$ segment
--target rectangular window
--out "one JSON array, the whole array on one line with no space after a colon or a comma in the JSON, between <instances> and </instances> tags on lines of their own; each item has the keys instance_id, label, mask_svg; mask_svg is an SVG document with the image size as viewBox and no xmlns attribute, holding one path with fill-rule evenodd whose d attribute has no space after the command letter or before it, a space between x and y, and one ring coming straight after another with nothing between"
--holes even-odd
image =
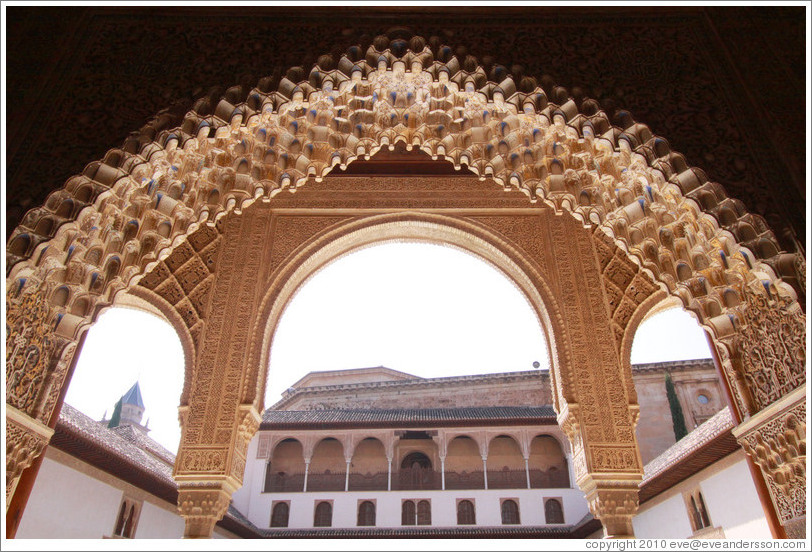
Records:
<instances>
[{"instance_id":1,"label":"rectangular window","mask_svg":"<svg viewBox=\"0 0 812 552\"><path fill-rule=\"evenodd\" d=\"M331 527L332 523L332 501L320 501L316 503L314 514L314 527Z\"/></svg>"},{"instance_id":2,"label":"rectangular window","mask_svg":"<svg viewBox=\"0 0 812 552\"><path fill-rule=\"evenodd\" d=\"M402 514L401 523L403 526L424 525L431 525L431 505L430 500L422 499L424 500L402 500Z\"/></svg>"},{"instance_id":3,"label":"rectangular window","mask_svg":"<svg viewBox=\"0 0 812 552\"><path fill-rule=\"evenodd\" d=\"M544 498L545 524L564 524L564 516L562 502L560 498Z\"/></svg>"},{"instance_id":4,"label":"rectangular window","mask_svg":"<svg viewBox=\"0 0 812 552\"><path fill-rule=\"evenodd\" d=\"M374 500L363 500L359 501L357 523L358 526L376 526L376 505Z\"/></svg>"},{"instance_id":5,"label":"rectangular window","mask_svg":"<svg viewBox=\"0 0 812 552\"><path fill-rule=\"evenodd\" d=\"M289 519L289 513L290 505L289 501L273 501L272 507L271 522L270 527L288 527Z\"/></svg>"},{"instance_id":6,"label":"rectangular window","mask_svg":"<svg viewBox=\"0 0 812 552\"><path fill-rule=\"evenodd\" d=\"M516 525L520 524L518 499L501 499L501 512L502 524L507 525Z\"/></svg>"},{"instance_id":7,"label":"rectangular window","mask_svg":"<svg viewBox=\"0 0 812 552\"><path fill-rule=\"evenodd\" d=\"M457 499L457 521L458 525L476 525L475 505L473 499Z\"/></svg>"}]
</instances>

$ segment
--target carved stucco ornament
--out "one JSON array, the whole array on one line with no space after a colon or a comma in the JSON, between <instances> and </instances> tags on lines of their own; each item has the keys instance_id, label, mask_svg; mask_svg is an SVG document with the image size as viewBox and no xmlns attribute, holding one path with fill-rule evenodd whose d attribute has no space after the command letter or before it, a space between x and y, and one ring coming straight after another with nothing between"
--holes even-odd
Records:
<instances>
[{"instance_id":1,"label":"carved stucco ornament","mask_svg":"<svg viewBox=\"0 0 812 552\"><path fill-rule=\"evenodd\" d=\"M489 178L507 189L517 189L605 235L641 270L618 262L603 267L607 293L620 301L604 316L617 326L610 343L599 334L602 370L579 372L577 381L590 381L614 406L608 417L600 418L595 396L580 396L579 429L567 435L590 443L576 446L575 472L640 470L622 449L603 445L634 446L634 390L613 378L619 337L635 313L634 291L661 284L712 329L725 325L743 299L744 285L762 277L783 303L754 306L744 311L797 311L796 292L759 259L772 255L774 237L764 221L745 212L702 173L687 166L642 124L615 130L594 101L582 113L572 98L552 104L540 88L531 93L517 92L512 83L476 88L459 64L435 62L429 49L398 55L371 47L368 58L379 60L374 68L361 59L345 74L338 69L318 72L318 86L284 80L277 92L255 91L237 107L223 99L210 116L189 112L182 127L152 137L135 151L114 150L52 196L44 207L31 211L10 238L8 288L28 305L7 298L9 404L43 422L51 417L73 349L67 347L119 293L135 285L164 261L187 259L173 275L175 286L155 290L176 308L194 337L202 327L200 315L222 312L221 292L212 293L208 251L198 247L188 258L181 253L199 229L214 227L259 201L268 204L284 190L294 191L312 178L318 182L331 170L399 142ZM206 333L223 332L223 348L203 348L193 390L186 384L191 407L224 410L220 419L197 425L184 411L184 442L194 445L179 453L175 476L185 485L182 473L239 478L244 465L232 447L241 446L239 408L245 348L229 343L230 331L215 315L206 321ZM745 350L741 357L746 382L765 393L761 382L774 380L786 390L800 383L794 365L781 363L785 351L798 351L797 342L768 341L770 351ZM797 333L798 316L767 313L773 331ZM198 500L186 493L187 511L219 511L219 495ZM241 285L226 288L240 305L255 294L254 282L244 280ZM736 232L721 228L713 212L734 207ZM59 216L61 203L81 199L88 206L67 218ZM610 502L625 512L630 507L626 498L601 500L598 494L596 505L602 513ZM219 255L232 264L251 267L258 258L237 259L230 248ZM593 305L603 300L603 292L595 286L582 286ZM218 391L201 398L207 387L228 393L228 407L218 404ZM577 354L593 335L579 335L570 354ZM581 281L583 267L569 266L570 278ZM555 374L560 387L571 384L571 374ZM768 393L757 398L760 408L776 398ZM577 245L594 255L585 240ZM759 238L744 243L742 234Z\"/></svg>"},{"instance_id":2,"label":"carved stucco ornament","mask_svg":"<svg viewBox=\"0 0 812 552\"><path fill-rule=\"evenodd\" d=\"M179 484L178 511L185 520L184 538L211 538L215 524L225 515L231 500L231 496L236 488L222 482L211 482L209 483L187 484Z\"/></svg>"},{"instance_id":3,"label":"carved stucco ornament","mask_svg":"<svg viewBox=\"0 0 812 552\"><path fill-rule=\"evenodd\" d=\"M743 326L737 334L735 346L741 371L749 389L757 410L766 408L806 382L806 327L805 318L797 303L791 304L784 298L773 294L767 285L766 291L756 292L746 289L742 318Z\"/></svg>"},{"instance_id":4,"label":"carved stucco ornament","mask_svg":"<svg viewBox=\"0 0 812 552\"><path fill-rule=\"evenodd\" d=\"M6 414L6 508L8 508L14 493L17 484L22 473L45 448L54 430L37 421L32 419L12 406L7 405Z\"/></svg>"},{"instance_id":5,"label":"carved stucco ornament","mask_svg":"<svg viewBox=\"0 0 812 552\"><path fill-rule=\"evenodd\" d=\"M734 434L746 452L760 468L763 474L781 523L786 528L789 538L805 538L806 500L806 387L805 384L734 429Z\"/></svg>"}]
</instances>

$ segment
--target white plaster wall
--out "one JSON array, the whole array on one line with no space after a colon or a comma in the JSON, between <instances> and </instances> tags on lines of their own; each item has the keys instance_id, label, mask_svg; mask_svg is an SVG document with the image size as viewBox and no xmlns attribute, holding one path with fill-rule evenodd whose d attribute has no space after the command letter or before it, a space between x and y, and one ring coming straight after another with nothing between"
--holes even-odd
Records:
<instances>
[{"instance_id":1,"label":"white plaster wall","mask_svg":"<svg viewBox=\"0 0 812 552\"><path fill-rule=\"evenodd\" d=\"M744 457L744 451L734 454L741 458L726 469L710 476L700 484L712 524L723 527L727 538L740 539L771 539L772 535L751 476Z\"/></svg>"},{"instance_id":2,"label":"white plaster wall","mask_svg":"<svg viewBox=\"0 0 812 552\"><path fill-rule=\"evenodd\" d=\"M250 503L252 494L251 490L255 488L255 479L258 480L259 487L257 492L261 492L264 478L264 462L256 460L259 432L250 440L246 457L247 458L242 487L232 494L232 503L236 509L247 516L250 509ZM259 468L259 474L257 475L257 468Z\"/></svg>"},{"instance_id":3,"label":"white plaster wall","mask_svg":"<svg viewBox=\"0 0 812 552\"><path fill-rule=\"evenodd\" d=\"M746 462L743 451L737 451L682 482L642 505L633 521L635 535L639 538L689 538L692 533L688 512L682 494L699 486L704 498L712 526L722 528L726 538L743 539L771 539L772 536Z\"/></svg>"},{"instance_id":4,"label":"white plaster wall","mask_svg":"<svg viewBox=\"0 0 812 552\"><path fill-rule=\"evenodd\" d=\"M228 531L217 526L216 525L212 534L212 539L235 539L240 538ZM181 534L182 536L182 531Z\"/></svg>"},{"instance_id":5,"label":"white plaster wall","mask_svg":"<svg viewBox=\"0 0 812 552\"><path fill-rule=\"evenodd\" d=\"M98 539L112 535L125 488L129 497L141 502L141 510L136 528L135 538L182 539L185 524L183 518L175 511L175 506L53 448L48 448L35 482L17 532L16 538L71 538ZM234 538L234 534L215 526L214 538Z\"/></svg>"},{"instance_id":6,"label":"white plaster wall","mask_svg":"<svg viewBox=\"0 0 812 552\"><path fill-rule=\"evenodd\" d=\"M634 535L638 538L656 538L679 539L686 538L692 534L690 522L682 494L666 491L667 497L657 497L642 505L633 520ZM658 501L655 506L649 506L649 502Z\"/></svg>"},{"instance_id":7,"label":"white plaster wall","mask_svg":"<svg viewBox=\"0 0 812 552\"><path fill-rule=\"evenodd\" d=\"M183 537L184 529L185 525L183 519L178 515L165 509L147 502L143 502L139 519L135 534L135 538L155 538L178 539Z\"/></svg>"},{"instance_id":8,"label":"white plaster wall","mask_svg":"<svg viewBox=\"0 0 812 552\"><path fill-rule=\"evenodd\" d=\"M477 526L501 526L501 498L512 498L518 500L521 525L544 525L544 497L562 498L566 525L575 524L587 514L588 507L582 492L576 489L498 489L500 490L407 491L275 493L256 492L251 498L249 511L245 515L260 528L270 528L271 507L274 500L290 500L289 528L312 528L316 502L324 500L333 500L333 514L332 527L350 528L357 526L357 513L359 501L374 500L376 504L376 527L401 527L401 505L403 500L409 499L414 500L427 499L431 501L432 527L457 527L456 508L457 498L474 500Z\"/></svg>"},{"instance_id":9,"label":"white plaster wall","mask_svg":"<svg viewBox=\"0 0 812 552\"><path fill-rule=\"evenodd\" d=\"M89 538L98 539L112 534L122 497L122 490L97 480L69 467L56 462L46 455L43 461L33 487L16 535L17 538Z\"/></svg>"}]
</instances>

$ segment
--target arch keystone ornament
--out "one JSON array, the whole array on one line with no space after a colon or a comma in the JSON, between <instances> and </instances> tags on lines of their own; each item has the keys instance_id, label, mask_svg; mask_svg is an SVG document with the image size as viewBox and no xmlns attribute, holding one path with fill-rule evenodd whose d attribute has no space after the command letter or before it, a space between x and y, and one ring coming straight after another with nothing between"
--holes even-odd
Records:
<instances>
[{"instance_id":1,"label":"arch keystone ornament","mask_svg":"<svg viewBox=\"0 0 812 552\"><path fill-rule=\"evenodd\" d=\"M267 361L278 317L298 287L327 261L382 238L448 242L489 260L517 284L535 309L550 341L554 408L572 445L574 472L607 536L630 537L642 467L634 433L639 411L628 358L634 331L647 312L667 294L678 299L710 333L720 356L721 372L733 394L732 408L746 419L740 441L775 484L771 506L787 523L806 518L805 506L794 499L804 482L795 459L806 445L784 446L806 422L804 411L783 406L805 400L805 259L799 254L782 253L770 228L648 129L622 111L613 122L593 99L574 100L560 87L541 88L529 76L516 83L506 70L496 83L471 56L459 60L450 48L415 37L408 41L378 37L366 51L355 46L339 59L324 55L309 72L293 67L274 90L265 78L253 90L232 89L218 102L202 98L175 129L159 116L28 213L10 236L7 252L7 506L24 466L40 453L49 433L43 429L55 411L78 340L102 310L130 291L159 310L182 336L188 364L180 408L182 436L175 469L186 537L207 537L242 481L247 443L256 430L263 405ZM355 177L340 171L397 147L401 153L454 164L457 175ZM774 470L776 454L785 468Z\"/></svg>"}]
</instances>

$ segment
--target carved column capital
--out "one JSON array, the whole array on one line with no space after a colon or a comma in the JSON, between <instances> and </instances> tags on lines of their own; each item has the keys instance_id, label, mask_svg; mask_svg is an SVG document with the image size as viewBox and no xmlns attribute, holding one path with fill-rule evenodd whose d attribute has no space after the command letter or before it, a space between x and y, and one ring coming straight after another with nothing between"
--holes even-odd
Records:
<instances>
[{"instance_id":1,"label":"carved column capital","mask_svg":"<svg viewBox=\"0 0 812 552\"><path fill-rule=\"evenodd\" d=\"M781 523L785 528L790 538L805 538L806 500L806 384L803 385L780 400L761 411L734 429L734 434L745 451L761 469Z\"/></svg>"},{"instance_id":2,"label":"carved column capital","mask_svg":"<svg viewBox=\"0 0 812 552\"><path fill-rule=\"evenodd\" d=\"M22 473L42 452L52 436L54 430L25 414L7 403L6 408L6 508L8 508Z\"/></svg>"},{"instance_id":3,"label":"carved column capital","mask_svg":"<svg viewBox=\"0 0 812 552\"><path fill-rule=\"evenodd\" d=\"M623 483L617 482L600 482L593 487L586 494L589 508L592 514L599 519L604 526L604 538L634 538L632 520L637 511L639 506L638 489L634 482Z\"/></svg>"},{"instance_id":4,"label":"carved column capital","mask_svg":"<svg viewBox=\"0 0 812 552\"><path fill-rule=\"evenodd\" d=\"M179 486L178 509L185 520L184 538L211 538L215 524L221 519L227 510L235 488L231 485L224 481L213 481L201 483L184 483Z\"/></svg>"}]
</instances>

